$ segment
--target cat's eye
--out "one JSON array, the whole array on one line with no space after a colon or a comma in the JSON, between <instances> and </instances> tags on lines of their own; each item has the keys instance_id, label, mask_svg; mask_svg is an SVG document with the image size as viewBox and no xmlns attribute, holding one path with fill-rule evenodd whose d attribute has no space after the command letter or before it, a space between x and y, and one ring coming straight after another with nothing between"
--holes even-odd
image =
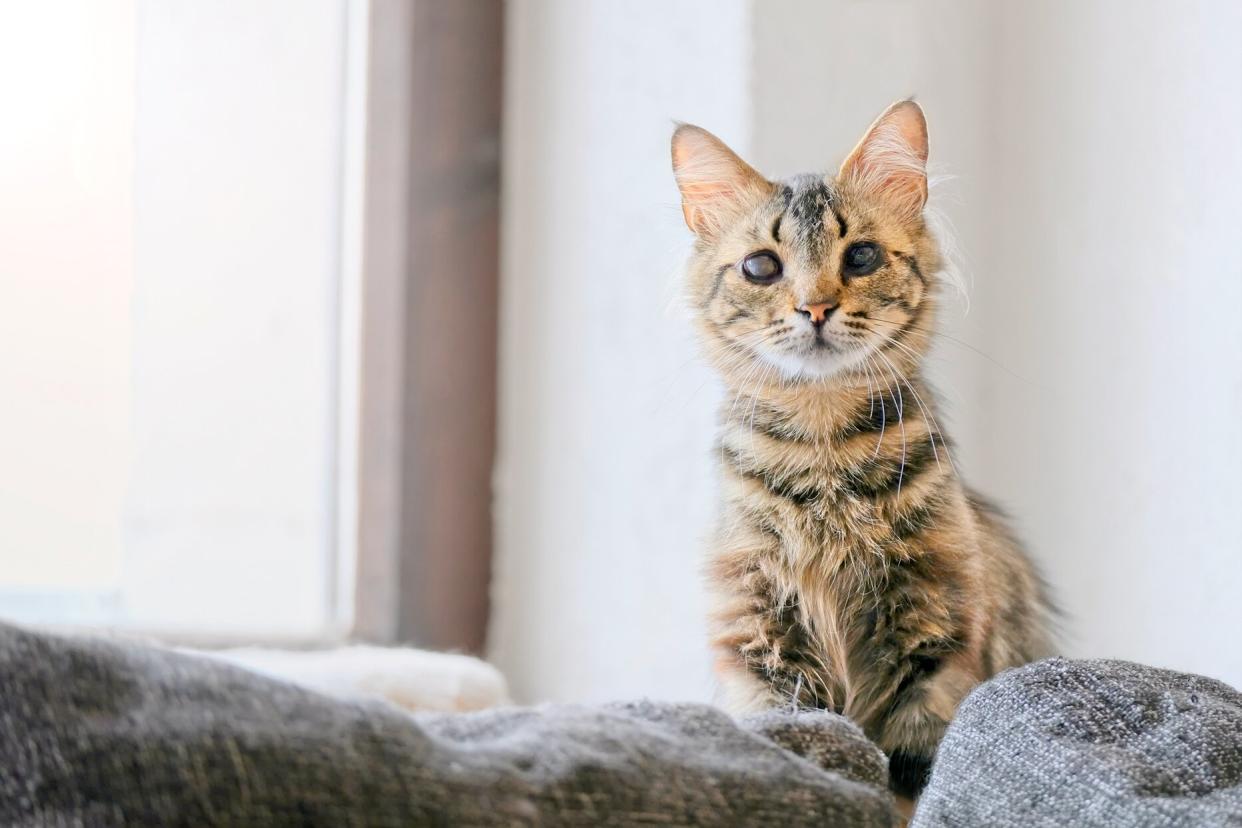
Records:
<instances>
[{"instance_id":1,"label":"cat's eye","mask_svg":"<svg viewBox=\"0 0 1242 828\"><path fill-rule=\"evenodd\" d=\"M768 251L760 251L747 256L742 262L740 268L745 278L752 283L764 285L772 284L781 278L783 271L782 263L775 253Z\"/></svg>"},{"instance_id":2,"label":"cat's eye","mask_svg":"<svg viewBox=\"0 0 1242 828\"><path fill-rule=\"evenodd\" d=\"M883 261L882 252L878 245L870 242L860 242L851 245L845 252L843 260L843 270L846 276L863 276L868 275L875 271Z\"/></svg>"}]
</instances>

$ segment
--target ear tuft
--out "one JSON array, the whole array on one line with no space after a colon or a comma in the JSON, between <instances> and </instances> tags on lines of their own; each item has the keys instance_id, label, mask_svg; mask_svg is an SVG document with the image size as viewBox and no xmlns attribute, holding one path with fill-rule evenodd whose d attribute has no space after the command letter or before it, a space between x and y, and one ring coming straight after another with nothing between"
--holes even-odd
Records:
<instances>
[{"instance_id":1,"label":"ear tuft","mask_svg":"<svg viewBox=\"0 0 1242 828\"><path fill-rule=\"evenodd\" d=\"M909 217L917 217L922 211L928 196L926 169L928 154L928 139L926 121L921 107L911 99L892 104L873 124L866 134L842 165L838 176L885 200Z\"/></svg>"},{"instance_id":2,"label":"ear tuft","mask_svg":"<svg viewBox=\"0 0 1242 828\"><path fill-rule=\"evenodd\" d=\"M772 185L710 132L691 124L681 124L674 132L671 145L673 169L682 198L683 213L688 227L701 238L710 238L718 234L728 221L771 190Z\"/></svg>"}]
</instances>

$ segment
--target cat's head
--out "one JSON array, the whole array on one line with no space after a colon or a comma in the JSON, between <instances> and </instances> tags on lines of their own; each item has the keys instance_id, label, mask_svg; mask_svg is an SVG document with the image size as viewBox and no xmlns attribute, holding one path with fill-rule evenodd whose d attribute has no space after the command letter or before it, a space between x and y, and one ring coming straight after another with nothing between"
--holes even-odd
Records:
<instances>
[{"instance_id":1,"label":"cat's head","mask_svg":"<svg viewBox=\"0 0 1242 828\"><path fill-rule=\"evenodd\" d=\"M711 133L693 125L680 125L672 139L673 167L681 194L685 221L697 237L688 275L689 298L712 357L726 373L754 375L765 368L785 381L816 381L877 366L889 351L898 358L911 346L905 336L928 325L933 283L941 268L936 244L925 223L927 134L923 110L910 100L893 104L871 127L834 176L811 174L776 183L764 178Z\"/></svg>"}]
</instances>

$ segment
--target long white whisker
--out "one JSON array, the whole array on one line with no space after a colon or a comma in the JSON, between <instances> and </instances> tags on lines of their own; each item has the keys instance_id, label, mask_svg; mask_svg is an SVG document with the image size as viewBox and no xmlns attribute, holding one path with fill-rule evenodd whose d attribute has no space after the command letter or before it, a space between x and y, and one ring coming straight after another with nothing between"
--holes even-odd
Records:
<instances>
[{"instance_id":1,"label":"long white whisker","mask_svg":"<svg viewBox=\"0 0 1242 828\"><path fill-rule=\"evenodd\" d=\"M935 427L929 429L929 440L939 470L941 467L939 453L936 444L936 439L939 427L934 418L924 404L918 391L905 375L899 375L899 381L903 383L912 394L926 422ZM915 351L904 344L894 340L888 340L917 360L919 356ZM895 372L895 366L881 353L881 355ZM945 445L946 455L949 451Z\"/></svg>"},{"instance_id":2,"label":"long white whisker","mask_svg":"<svg viewBox=\"0 0 1242 828\"><path fill-rule=\"evenodd\" d=\"M879 398L881 413L881 427L880 431L873 454L873 459L878 457L884 437L887 419L887 413L885 404L883 391L880 391ZM879 382L883 379L879 374L877 366L876 380ZM885 380L885 389L889 390L891 398L891 389Z\"/></svg>"},{"instance_id":3,"label":"long white whisker","mask_svg":"<svg viewBox=\"0 0 1242 828\"><path fill-rule=\"evenodd\" d=\"M925 406L918 391L909 381L905 379L905 383L912 393L924 415L934 428L935 434L929 435L934 452L939 465L939 454L936 448L936 435L942 435L944 435L936 417L927 406ZM907 345L891 338L884 337L884 341L892 344L902 349L917 361L920 355ZM954 473L959 473L948 446L941 436L940 441L948 461Z\"/></svg>"},{"instance_id":4,"label":"long white whisker","mask_svg":"<svg viewBox=\"0 0 1242 828\"><path fill-rule=\"evenodd\" d=\"M904 476L904 472L907 456L907 439L904 424L904 401L899 380L891 368L891 363L878 352L876 353L888 364L897 384L896 386L897 398L896 402L902 443L902 451L896 495L899 498Z\"/></svg>"},{"instance_id":5,"label":"long white whisker","mask_svg":"<svg viewBox=\"0 0 1242 828\"><path fill-rule=\"evenodd\" d=\"M910 326L910 330L915 330L928 336L948 341L967 349L990 362L1012 377L1026 383L1032 383L1029 379L1017 373L990 355L970 343L939 331L919 326ZM897 329L905 327L902 323L868 316L866 321L890 326Z\"/></svg>"}]
</instances>

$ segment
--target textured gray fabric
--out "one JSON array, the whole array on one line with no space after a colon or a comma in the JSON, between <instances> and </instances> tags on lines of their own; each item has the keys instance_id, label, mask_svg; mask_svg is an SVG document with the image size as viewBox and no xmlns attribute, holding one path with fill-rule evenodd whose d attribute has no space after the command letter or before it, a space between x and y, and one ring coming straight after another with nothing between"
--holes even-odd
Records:
<instances>
[{"instance_id":1,"label":"textured gray fabric","mask_svg":"<svg viewBox=\"0 0 1242 828\"><path fill-rule=\"evenodd\" d=\"M911 828L942 826L1192 826L1242 825L1242 694L1215 680L1118 661L1051 659L1004 673L977 689L962 704L939 749L930 780L916 811Z\"/></svg>"},{"instance_id":2,"label":"textured gray fabric","mask_svg":"<svg viewBox=\"0 0 1242 828\"><path fill-rule=\"evenodd\" d=\"M771 713L742 726L709 706L639 703L592 708L570 706L489 711L467 715L408 716L387 705L339 702L220 663L150 648L43 634L0 625L0 825L367 825L781 825L887 826L894 822L892 799L884 788L885 758L853 725L829 713Z\"/></svg>"}]
</instances>

